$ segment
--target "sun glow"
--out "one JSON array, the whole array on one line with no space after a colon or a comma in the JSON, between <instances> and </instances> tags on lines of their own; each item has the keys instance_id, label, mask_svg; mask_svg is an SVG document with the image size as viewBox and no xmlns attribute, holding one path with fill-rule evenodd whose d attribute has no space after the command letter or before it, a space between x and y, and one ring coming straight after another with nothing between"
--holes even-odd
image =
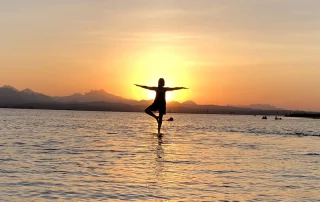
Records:
<instances>
[{"instance_id":1,"label":"sun glow","mask_svg":"<svg viewBox=\"0 0 320 202\"><path fill-rule=\"evenodd\" d=\"M173 87L190 86L189 80L190 76L188 71L189 63L186 56L181 53L173 47L157 47L152 49L148 49L144 51L139 52L139 54L135 55L133 59L134 63L134 73L132 76L132 81L139 84L143 85L152 86L156 86L159 78L165 78L165 87ZM167 101L183 101L187 99L188 95L188 91L182 90L183 91L167 92L166 97ZM155 99L155 92L151 91L147 91L142 89L134 89L133 93L136 99Z\"/></svg>"},{"instance_id":2,"label":"sun glow","mask_svg":"<svg viewBox=\"0 0 320 202\"><path fill-rule=\"evenodd\" d=\"M169 101L173 101L172 92L167 92L166 95L166 100Z\"/></svg>"},{"instance_id":3,"label":"sun glow","mask_svg":"<svg viewBox=\"0 0 320 202\"><path fill-rule=\"evenodd\" d=\"M147 99L149 100L153 100L155 98L156 94L156 92L154 91L147 91Z\"/></svg>"},{"instance_id":4,"label":"sun glow","mask_svg":"<svg viewBox=\"0 0 320 202\"><path fill-rule=\"evenodd\" d=\"M156 92L154 91L147 91L147 99L149 100L153 100L155 98L156 94ZM166 92L166 100L168 101L172 101L174 100L172 95L174 94L171 92Z\"/></svg>"}]
</instances>

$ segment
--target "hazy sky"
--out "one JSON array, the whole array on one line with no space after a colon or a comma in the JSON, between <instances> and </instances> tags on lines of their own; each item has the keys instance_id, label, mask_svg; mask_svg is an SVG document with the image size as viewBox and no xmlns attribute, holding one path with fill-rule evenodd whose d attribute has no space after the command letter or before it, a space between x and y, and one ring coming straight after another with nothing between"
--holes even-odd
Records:
<instances>
[{"instance_id":1,"label":"hazy sky","mask_svg":"<svg viewBox=\"0 0 320 202\"><path fill-rule=\"evenodd\" d=\"M176 0L172 1L156 0L54 0L50 1L38 0L19 1L11 0L6 1L0 0L0 85L8 84L20 89L28 88L51 95L67 95L77 92L83 93L93 89L103 89L108 92L128 98L139 99L151 98L152 93L133 87L134 83L156 86L158 78L165 77L167 86L185 86L191 89L167 95L172 99L180 101L191 99L201 104L239 104L266 103L290 109L320 110L320 0L314 0L196 0Z\"/></svg>"}]
</instances>

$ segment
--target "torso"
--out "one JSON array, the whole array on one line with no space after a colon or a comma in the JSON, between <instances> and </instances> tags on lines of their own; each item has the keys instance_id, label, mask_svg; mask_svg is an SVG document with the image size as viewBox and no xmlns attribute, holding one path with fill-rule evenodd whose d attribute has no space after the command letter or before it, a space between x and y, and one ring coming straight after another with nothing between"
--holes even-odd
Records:
<instances>
[{"instance_id":1,"label":"torso","mask_svg":"<svg viewBox=\"0 0 320 202\"><path fill-rule=\"evenodd\" d=\"M166 98L165 94L166 92L165 88L158 88L156 92L156 96L154 102L154 103L165 104L166 104Z\"/></svg>"}]
</instances>

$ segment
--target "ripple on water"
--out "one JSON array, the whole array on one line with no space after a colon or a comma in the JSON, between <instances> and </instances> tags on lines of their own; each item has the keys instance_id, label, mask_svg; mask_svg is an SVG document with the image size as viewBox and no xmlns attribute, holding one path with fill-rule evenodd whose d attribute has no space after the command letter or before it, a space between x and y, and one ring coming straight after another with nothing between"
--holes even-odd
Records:
<instances>
[{"instance_id":1,"label":"ripple on water","mask_svg":"<svg viewBox=\"0 0 320 202\"><path fill-rule=\"evenodd\" d=\"M320 156L320 153L308 153L304 155L311 156Z\"/></svg>"}]
</instances>

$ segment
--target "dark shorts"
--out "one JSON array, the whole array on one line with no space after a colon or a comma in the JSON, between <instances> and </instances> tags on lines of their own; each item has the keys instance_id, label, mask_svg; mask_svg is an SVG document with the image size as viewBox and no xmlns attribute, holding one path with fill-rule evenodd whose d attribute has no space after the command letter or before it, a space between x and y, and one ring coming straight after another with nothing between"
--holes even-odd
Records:
<instances>
[{"instance_id":1,"label":"dark shorts","mask_svg":"<svg viewBox=\"0 0 320 202\"><path fill-rule=\"evenodd\" d=\"M162 114L166 114L166 104L160 103L152 103L148 108L147 106L146 110L155 111L153 112L157 111Z\"/></svg>"}]
</instances>

